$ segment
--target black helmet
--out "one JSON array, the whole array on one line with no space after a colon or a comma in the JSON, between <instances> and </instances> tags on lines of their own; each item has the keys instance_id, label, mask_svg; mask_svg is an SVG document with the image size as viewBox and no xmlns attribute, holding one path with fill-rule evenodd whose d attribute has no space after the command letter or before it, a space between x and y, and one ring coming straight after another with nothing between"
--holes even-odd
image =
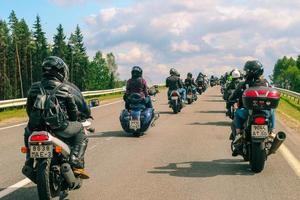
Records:
<instances>
[{"instance_id":1,"label":"black helmet","mask_svg":"<svg viewBox=\"0 0 300 200\"><path fill-rule=\"evenodd\" d=\"M245 75L246 79L257 79L263 74L264 70L263 66L260 62L256 60L251 60L253 61L247 61L244 66Z\"/></svg>"},{"instance_id":2,"label":"black helmet","mask_svg":"<svg viewBox=\"0 0 300 200\"><path fill-rule=\"evenodd\" d=\"M134 66L131 71L132 78L135 79L142 77L142 73L143 73L142 69L138 66Z\"/></svg>"},{"instance_id":3,"label":"black helmet","mask_svg":"<svg viewBox=\"0 0 300 200\"><path fill-rule=\"evenodd\" d=\"M56 56L50 56L46 58L45 59L42 64L42 72L44 76L53 76L60 80L60 81L64 81L68 80L69 76L69 68L62 59Z\"/></svg>"},{"instance_id":4,"label":"black helmet","mask_svg":"<svg viewBox=\"0 0 300 200\"><path fill-rule=\"evenodd\" d=\"M187 77L192 78L192 73L189 72L187 75Z\"/></svg>"},{"instance_id":5,"label":"black helmet","mask_svg":"<svg viewBox=\"0 0 300 200\"><path fill-rule=\"evenodd\" d=\"M179 74L175 68L171 68L170 71L170 75L178 76Z\"/></svg>"}]
</instances>

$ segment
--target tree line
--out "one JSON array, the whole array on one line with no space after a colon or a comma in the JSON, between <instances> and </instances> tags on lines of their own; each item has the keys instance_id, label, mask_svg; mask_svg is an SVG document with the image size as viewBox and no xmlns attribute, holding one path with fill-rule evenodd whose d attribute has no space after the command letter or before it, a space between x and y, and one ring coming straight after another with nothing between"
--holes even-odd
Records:
<instances>
[{"instance_id":1,"label":"tree line","mask_svg":"<svg viewBox=\"0 0 300 200\"><path fill-rule=\"evenodd\" d=\"M124 82L119 80L117 71L118 67L113 52L103 55L101 51L96 52L94 58L90 61L87 55L83 40L83 36L79 26L77 25L74 32L67 38L64 32L63 26L59 24L57 31L53 38L53 43L48 43L41 24L40 16L37 15L31 31L24 19L18 19L15 12L13 10L8 17L8 22L0 19L0 100L26 97L28 91L33 83L41 80L42 63L45 58L51 55L61 57L70 68L70 81L77 85L82 90L92 90L109 89L122 86Z\"/></svg>"},{"instance_id":2,"label":"tree line","mask_svg":"<svg viewBox=\"0 0 300 200\"><path fill-rule=\"evenodd\" d=\"M300 92L300 55L295 59L292 57L289 58L285 56L282 58L278 59L274 67L273 74L271 77L272 81L275 86L287 89L298 92Z\"/></svg>"}]
</instances>

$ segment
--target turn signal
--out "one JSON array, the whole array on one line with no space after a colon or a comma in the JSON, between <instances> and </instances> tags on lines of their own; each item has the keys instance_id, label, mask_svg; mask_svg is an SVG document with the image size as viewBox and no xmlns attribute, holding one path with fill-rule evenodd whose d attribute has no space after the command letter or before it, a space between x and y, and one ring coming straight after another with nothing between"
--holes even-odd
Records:
<instances>
[{"instance_id":1,"label":"turn signal","mask_svg":"<svg viewBox=\"0 0 300 200\"><path fill-rule=\"evenodd\" d=\"M62 147L60 146L55 146L55 152L57 153L61 153L62 151Z\"/></svg>"},{"instance_id":2,"label":"turn signal","mask_svg":"<svg viewBox=\"0 0 300 200\"><path fill-rule=\"evenodd\" d=\"M28 152L28 148L26 147L21 147L21 152L23 153L27 153Z\"/></svg>"}]
</instances>

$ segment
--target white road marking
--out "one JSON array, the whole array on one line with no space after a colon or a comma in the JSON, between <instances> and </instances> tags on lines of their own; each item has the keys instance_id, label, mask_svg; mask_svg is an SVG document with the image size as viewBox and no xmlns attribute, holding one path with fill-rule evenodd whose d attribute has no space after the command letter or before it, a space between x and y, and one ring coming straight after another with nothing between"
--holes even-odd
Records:
<instances>
[{"instance_id":1,"label":"white road marking","mask_svg":"<svg viewBox=\"0 0 300 200\"><path fill-rule=\"evenodd\" d=\"M290 166L294 171L298 177L299 179L300 177L300 163L299 161L290 151L283 143L280 148L279 149L279 150L283 156L284 158Z\"/></svg>"},{"instance_id":2,"label":"white road marking","mask_svg":"<svg viewBox=\"0 0 300 200\"><path fill-rule=\"evenodd\" d=\"M0 128L0 131L3 130L12 128L20 126L25 125L28 123L26 122L24 123L19 124L6 127L4 127Z\"/></svg>"},{"instance_id":3,"label":"white road marking","mask_svg":"<svg viewBox=\"0 0 300 200\"><path fill-rule=\"evenodd\" d=\"M109 137L104 140L108 141L110 140L113 139L113 137Z\"/></svg>"},{"instance_id":4,"label":"white road marking","mask_svg":"<svg viewBox=\"0 0 300 200\"><path fill-rule=\"evenodd\" d=\"M0 199L9 194L28 184L32 182L27 178L24 179L13 185L8 187L9 188L3 189L5 190L0 191Z\"/></svg>"},{"instance_id":5,"label":"white road marking","mask_svg":"<svg viewBox=\"0 0 300 200\"><path fill-rule=\"evenodd\" d=\"M89 148L87 149L90 150L91 150L97 147L97 145L94 145Z\"/></svg>"},{"instance_id":6,"label":"white road marking","mask_svg":"<svg viewBox=\"0 0 300 200\"><path fill-rule=\"evenodd\" d=\"M116 101L109 103L105 104L95 107L90 108L93 109L94 109L108 106L119 103L124 102L121 100L117 101ZM22 126L27 124L27 122L23 123L22 123L6 127L4 127L0 128L0 131L3 130L12 128Z\"/></svg>"}]
</instances>

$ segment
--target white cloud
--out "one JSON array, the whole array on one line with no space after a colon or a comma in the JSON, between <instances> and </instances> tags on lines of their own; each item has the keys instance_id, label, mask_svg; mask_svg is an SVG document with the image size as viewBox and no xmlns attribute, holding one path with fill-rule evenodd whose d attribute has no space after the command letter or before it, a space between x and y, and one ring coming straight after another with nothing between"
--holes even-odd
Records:
<instances>
[{"instance_id":1,"label":"white cloud","mask_svg":"<svg viewBox=\"0 0 300 200\"><path fill-rule=\"evenodd\" d=\"M257 0L245 1L223 0L187 0L183 1L177 0L147 0L134 2L128 7L103 9L98 13L92 14L85 19L88 29L85 36L88 51L95 51L99 49L115 53L119 63L122 77L129 75L128 70L134 64L139 64L145 67L145 73L150 73L162 82L169 70L169 66L175 66L183 73L191 71L197 74L200 70L209 74L213 73L220 74L234 67L242 67L247 59L259 59L266 67L266 72L270 74L278 57L285 55L297 55L300 50L300 30L296 29L300 23L300 2L296 0L281 1L277 0Z\"/></svg>"}]
</instances>

